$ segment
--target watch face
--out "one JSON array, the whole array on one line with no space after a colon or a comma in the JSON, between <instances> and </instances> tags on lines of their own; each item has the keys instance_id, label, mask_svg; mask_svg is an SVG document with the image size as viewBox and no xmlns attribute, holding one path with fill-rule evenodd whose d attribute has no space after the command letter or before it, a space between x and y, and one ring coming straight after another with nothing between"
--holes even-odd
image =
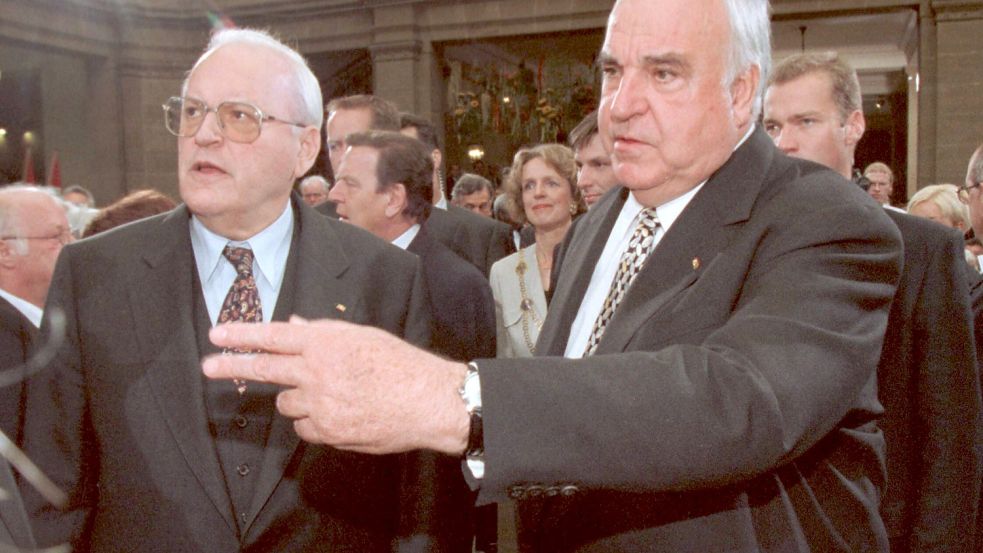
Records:
<instances>
[{"instance_id":1,"label":"watch face","mask_svg":"<svg viewBox=\"0 0 983 553\"><path fill-rule=\"evenodd\" d=\"M477 370L469 369L461 391L462 398L469 413L480 409L481 405L480 379Z\"/></svg>"}]
</instances>

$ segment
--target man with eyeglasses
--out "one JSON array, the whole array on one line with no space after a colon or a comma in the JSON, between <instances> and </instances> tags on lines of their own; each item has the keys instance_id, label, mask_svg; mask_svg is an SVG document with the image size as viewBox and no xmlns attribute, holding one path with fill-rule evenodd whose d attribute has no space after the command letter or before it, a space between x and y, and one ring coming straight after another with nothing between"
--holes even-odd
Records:
<instances>
[{"instance_id":1,"label":"man with eyeglasses","mask_svg":"<svg viewBox=\"0 0 983 553\"><path fill-rule=\"evenodd\" d=\"M184 204L172 211L67 247L56 269L47 309L60 308L68 320L63 344L49 368L28 381L24 449L68 496L66 505L52 506L35 493L22 489L40 547L69 542L76 551L206 552L357 551L425 550L427 536L411 525L421 466L412 454L372 457L301 442L290 420L275 413L276 386L242 382L206 383L197 369L204 355L223 352L208 341L207 332L216 323L336 318L378 327L422 345L429 337L418 259L354 227L319 215L291 191L295 180L309 171L321 148L322 98L317 80L300 54L263 32L239 29L217 33L184 82L182 94L164 103L165 126L177 137L179 193Z\"/></svg>"},{"instance_id":2,"label":"man with eyeglasses","mask_svg":"<svg viewBox=\"0 0 983 553\"><path fill-rule=\"evenodd\" d=\"M969 551L973 533L966 531L975 521L980 462L976 449L981 426L980 395L960 234L931 221L882 206L900 231L905 248L901 278L891 307L877 371L878 397L885 410L878 423L885 435L888 484L880 508L891 544L891 552ZM764 126L780 149L789 155L825 165L850 179L855 149L865 130L859 82L855 70L834 52L791 55L778 64L770 76L764 98Z\"/></svg>"},{"instance_id":3,"label":"man with eyeglasses","mask_svg":"<svg viewBox=\"0 0 983 553\"><path fill-rule=\"evenodd\" d=\"M73 241L65 211L53 196L35 187L26 185L14 185L0 189L0 371L5 385L0 386L0 429L9 440L16 440L22 420L22 383L16 381L16 376L27 361L34 346L55 264L63 245ZM0 489L10 494L0 505L0 543L31 549L35 547L26 515L11 471L4 458L0 456Z\"/></svg>"}]
</instances>

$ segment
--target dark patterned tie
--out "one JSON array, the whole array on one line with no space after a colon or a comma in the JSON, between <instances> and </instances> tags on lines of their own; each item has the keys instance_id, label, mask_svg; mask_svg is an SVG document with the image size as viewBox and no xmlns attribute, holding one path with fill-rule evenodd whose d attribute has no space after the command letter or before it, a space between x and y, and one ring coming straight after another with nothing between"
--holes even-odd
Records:
<instances>
[{"instance_id":1,"label":"dark patterned tie","mask_svg":"<svg viewBox=\"0 0 983 553\"><path fill-rule=\"evenodd\" d=\"M233 265L237 273L236 277L223 303L218 319L219 324L231 322L263 322L262 308L258 291L252 269L254 254L249 248L226 246L221 254ZM246 382L241 380L234 380L238 391L242 395L246 390ZM248 351L232 350L238 353L248 353Z\"/></svg>"},{"instance_id":2,"label":"dark patterned tie","mask_svg":"<svg viewBox=\"0 0 983 553\"><path fill-rule=\"evenodd\" d=\"M618 306L655 246L654 236L660 224L654 208L644 208L639 215L639 221L631 237L627 248L623 255L602 309L593 326L592 332L583 356L586 357L592 355L596 349L607 325L613 316Z\"/></svg>"}]
</instances>

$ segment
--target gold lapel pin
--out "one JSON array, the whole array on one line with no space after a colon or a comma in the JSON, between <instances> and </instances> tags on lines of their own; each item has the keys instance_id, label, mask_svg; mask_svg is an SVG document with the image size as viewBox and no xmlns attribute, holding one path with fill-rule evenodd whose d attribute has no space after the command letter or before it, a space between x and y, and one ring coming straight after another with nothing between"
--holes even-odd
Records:
<instances>
[{"instance_id":1,"label":"gold lapel pin","mask_svg":"<svg viewBox=\"0 0 983 553\"><path fill-rule=\"evenodd\" d=\"M700 266L700 259L695 257L692 260L692 264L693 270L698 270Z\"/></svg>"},{"instance_id":2,"label":"gold lapel pin","mask_svg":"<svg viewBox=\"0 0 983 553\"><path fill-rule=\"evenodd\" d=\"M337 311L344 313L346 310L346 306L342 304L338 304L335 306Z\"/></svg>"}]
</instances>

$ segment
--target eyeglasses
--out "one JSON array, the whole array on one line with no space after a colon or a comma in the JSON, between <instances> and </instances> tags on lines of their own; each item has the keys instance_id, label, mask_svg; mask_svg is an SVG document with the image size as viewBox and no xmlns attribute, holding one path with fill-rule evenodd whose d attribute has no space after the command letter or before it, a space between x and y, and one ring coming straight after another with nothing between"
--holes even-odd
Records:
<instances>
[{"instance_id":1,"label":"eyeglasses","mask_svg":"<svg viewBox=\"0 0 983 553\"><path fill-rule=\"evenodd\" d=\"M63 230L58 233L59 234L43 236L6 236L0 237L0 240L57 240L62 246L66 245L74 240L74 237L69 230Z\"/></svg>"},{"instance_id":2,"label":"eyeglasses","mask_svg":"<svg viewBox=\"0 0 983 553\"><path fill-rule=\"evenodd\" d=\"M264 121L279 122L302 128L309 125L284 120L265 114L256 106L243 102L223 102L213 109L203 101L189 97L171 97L162 105L165 115L165 125L169 132L180 137L191 137L197 133L209 112L216 113L219 128L224 136L230 140L240 143L251 143L259 138Z\"/></svg>"},{"instance_id":3,"label":"eyeglasses","mask_svg":"<svg viewBox=\"0 0 983 553\"><path fill-rule=\"evenodd\" d=\"M969 185L963 185L958 188L958 199L965 204L969 204L969 199L970 191L975 188L980 187L983 183L979 182L976 182Z\"/></svg>"}]
</instances>

